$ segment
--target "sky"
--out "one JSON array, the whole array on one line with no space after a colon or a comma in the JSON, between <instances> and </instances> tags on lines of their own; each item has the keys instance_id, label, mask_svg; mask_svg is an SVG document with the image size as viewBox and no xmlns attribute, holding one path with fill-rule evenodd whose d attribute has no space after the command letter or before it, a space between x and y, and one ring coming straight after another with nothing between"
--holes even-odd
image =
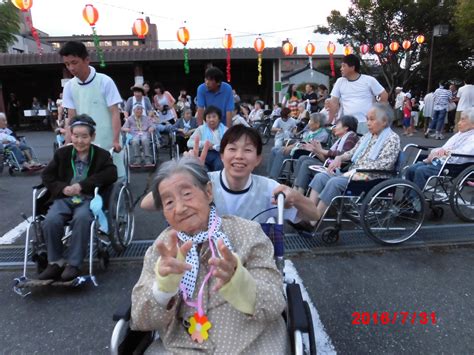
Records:
<instances>
[{"instance_id":1,"label":"sky","mask_svg":"<svg viewBox=\"0 0 474 355\"><path fill-rule=\"evenodd\" d=\"M252 0L217 1L205 0L156 1L148 0L135 1L123 0L35 0L31 9L34 26L52 36L79 34L88 34L92 31L82 16L82 10L86 4L92 4L99 11L99 19L96 25L96 29L99 35L130 34L132 25L136 18L147 16L158 26L159 48L179 48L183 47L176 39L176 30L185 24L190 32L190 40L188 44L189 48L222 47L222 38L226 30L234 36L234 48L253 46L254 39L261 34L267 48L281 45L282 41L288 38L298 49L298 53L303 54L306 43L310 40L316 45L316 54L326 54L327 41L335 38L312 33L316 25L327 25L326 18L334 8L345 14L350 4L350 0L334 0L330 1L316 0L294 3L290 1ZM337 52L342 52L342 46L338 45Z\"/></svg>"}]
</instances>

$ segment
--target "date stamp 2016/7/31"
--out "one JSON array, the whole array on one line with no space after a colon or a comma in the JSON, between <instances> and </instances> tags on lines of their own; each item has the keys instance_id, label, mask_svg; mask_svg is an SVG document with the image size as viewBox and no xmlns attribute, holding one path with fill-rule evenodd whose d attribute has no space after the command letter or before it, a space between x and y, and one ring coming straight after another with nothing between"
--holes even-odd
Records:
<instances>
[{"instance_id":1,"label":"date stamp 2016/7/31","mask_svg":"<svg viewBox=\"0 0 474 355\"><path fill-rule=\"evenodd\" d=\"M352 312L352 325L367 325L371 324L376 325L401 324L420 324L425 325L430 324L434 325L437 321L436 316L436 312L367 312Z\"/></svg>"}]
</instances>

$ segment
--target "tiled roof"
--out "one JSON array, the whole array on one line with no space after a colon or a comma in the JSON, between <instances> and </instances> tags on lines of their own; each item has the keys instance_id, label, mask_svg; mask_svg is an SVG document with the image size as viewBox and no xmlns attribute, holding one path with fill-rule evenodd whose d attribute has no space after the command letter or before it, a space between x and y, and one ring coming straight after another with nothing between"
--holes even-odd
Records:
<instances>
[{"instance_id":1,"label":"tiled roof","mask_svg":"<svg viewBox=\"0 0 474 355\"><path fill-rule=\"evenodd\" d=\"M122 62L172 60L183 60L183 49L164 49L146 48L143 47L139 48L103 49L105 62ZM11 67L16 66L32 65L51 64L62 64L61 58L57 52L49 52L42 55L36 54L8 54L0 53L0 66L7 66ZM189 48L189 60L217 60L226 58L226 51L222 48L198 48L200 49ZM253 48L236 48L231 50L231 55L232 59L257 59L257 54ZM284 57L280 47L274 47L272 48L266 48L262 54L264 59L279 59ZM94 50L90 50L92 63L98 61ZM322 58L327 58L327 54L323 56L314 56L315 59ZM297 55L292 58L304 58L305 56Z\"/></svg>"}]
</instances>

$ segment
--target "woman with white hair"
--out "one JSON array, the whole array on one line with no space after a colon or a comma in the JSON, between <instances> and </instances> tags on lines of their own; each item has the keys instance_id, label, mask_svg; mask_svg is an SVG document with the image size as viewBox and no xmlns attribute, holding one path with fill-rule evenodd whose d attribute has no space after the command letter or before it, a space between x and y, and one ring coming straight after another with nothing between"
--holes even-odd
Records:
<instances>
[{"instance_id":1,"label":"woman with white hair","mask_svg":"<svg viewBox=\"0 0 474 355\"><path fill-rule=\"evenodd\" d=\"M428 178L438 174L442 166L442 162L447 159L450 154L457 154L474 155L474 107L462 112L460 120L458 124L458 133L454 134L442 147L433 149L426 159L411 166L407 170L405 175L408 180L412 181L422 190ZM451 157L448 164L462 164L473 160L465 157Z\"/></svg>"},{"instance_id":2,"label":"woman with white hair","mask_svg":"<svg viewBox=\"0 0 474 355\"><path fill-rule=\"evenodd\" d=\"M316 221L321 218L334 197L341 195L344 191L349 181L349 177L353 171L341 175L338 171L343 162L352 161L351 169L367 169L393 171L400 151L400 137L390 128L394 115L393 111L387 104L375 103L368 112L367 117L367 124L369 131L359 141L353 149L341 155L335 157L328 167L326 172L317 174L313 179L309 185L312 189L309 198L316 204L316 208L312 207L312 221ZM356 173L352 179L365 180L369 180L386 176L386 174L364 174ZM309 211L305 211L305 215L309 215Z\"/></svg>"}]
</instances>

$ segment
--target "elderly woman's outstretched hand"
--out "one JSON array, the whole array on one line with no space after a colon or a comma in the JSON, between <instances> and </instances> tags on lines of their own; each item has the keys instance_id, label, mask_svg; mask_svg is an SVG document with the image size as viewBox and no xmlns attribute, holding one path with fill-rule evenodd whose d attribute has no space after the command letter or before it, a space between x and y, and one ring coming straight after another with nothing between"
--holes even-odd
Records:
<instances>
[{"instance_id":1,"label":"elderly woman's outstretched hand","mask_svg":"<svg viewBox=\"0 0 474 355\"><path fill-rule=\"evenodd\" d=\"M158 268L158 272L163 278L171 274L182 274L192 268L191 265L187 264L184 260L188 252L192 246L192 241L188 241L178 247L178 243L177 232L173 229L169 235L167 242L160 240L157 243L157 247L160 257Z\"/></svg>"},{"instance_id":2,"label":"elderly woman's outstretched hand","mask_svg":"<svg viewBox=\"0 0 474 355\"><path fill-rule=\"evenodd\" d=\"M209 264L215 267L212 276L218 279L216 285L213 290L216 292L226 284L230 281L234 274L238 264L237 259L229 249L225 245L221 238L218 241L218 248L222 258L214 257L210 258Z\"/></svg>"},{"instance_id":3,"label":"elderly woman's outstretched hand","mask_svg":"<svg viewBox=\"0 0 474 355\"><path fill-rule=\"evenodd\" d=\"M334 172L336 169L341 167L342 160L341 160L340 156L336 156L334 160L328 165L327 170L330 173L334 173Z\"/></svg>"},{"instance_id":4,"label":"elderly woman's outstretched hand","mask_svg":"<svg viewBox=\"0 0 474 355\"><path fill-rule=\"evenodd\" d=\"M207 140L205 142L200 155L199 150L200 138L197 134L194 139L194 144L193 149L187 152L184 152L183 155L185 157L194 157L201 161L203 165L207 156L208 150L212 147L212 143Z\"/></svg>"}]
</instances>

